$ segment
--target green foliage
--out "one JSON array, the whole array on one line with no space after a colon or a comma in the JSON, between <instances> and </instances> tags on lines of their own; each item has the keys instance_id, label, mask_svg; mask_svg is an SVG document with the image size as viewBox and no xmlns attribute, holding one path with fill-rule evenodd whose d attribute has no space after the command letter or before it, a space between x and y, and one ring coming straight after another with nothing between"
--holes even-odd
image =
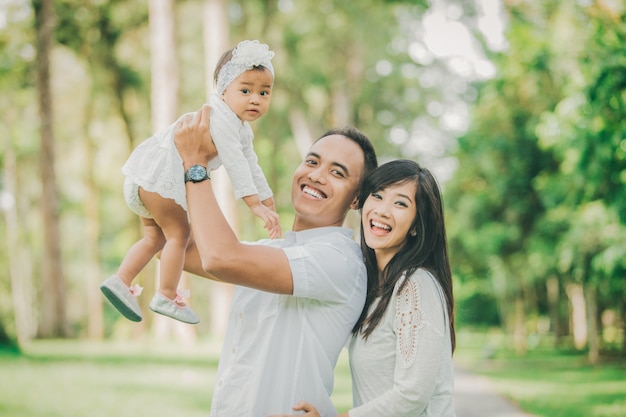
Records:
<instances>
[{"instance_id":1,"label":"green foliage","mask_svg":"<svg viewBox=\"0 0 626 417\"><path fill-rule=\"evenodd\" d=\"M1 319L0 321L0 352L18 352L19 350L16 343L7 333L4 328Z\"/></svg>"},{"instance_id":2,"label":"green foliage","mask_svg":"<svg viewBox=\"0 0 626 417\"><path fill-rule=\"evenodd\" d=\"M6 11L8 15L14 17L6 24L10 30L0 30L0 90L5 95L9 92L13 93L28 88L32 88L34 84L34 71L33 62L35 58L34 38L34 34L26 29L31 26L32 19L32 15L24 5L14 4L6 5Z\"/></svg>"},{"instance_id":3,"label":"green foliage","mask_svg":"<svg viewBox=\"0 0 626 417\"><path fill-rule=\"evenodd\" d=\"M483 51L496 66L495 78L476 83L456 72L448 59L430 53L424 39L424 19L432 4L423 0L365 0L361 2L248 0L227 2L231 45L244 38L259 38L275 49L276 85L271 111L254 125L256 149L276 197L284 228L291 224L290 177L301 157L293 139L295 130L302 127L314 137L342 122L354 124L371 137L382 160L399 157L416 159L428 166L452 147L459 168L444 186L448 233L456 284L459 323L505 324L512 322L514 300L522 297L529 317L547 314L546 279L557 278L561 287L560 312L567 311L563 296L566 285L572 281L597 284L600 307L624 315L620 302L626 295L626 123L626 28L623 8L556 0L506 3L508 49L499 52ZM62 0L54 2L56 26L52 65L64 259L69 264L70 298L84 302L85 218L85 178L93 173L100 198L99 217L104 221L99 240L102 271L113 270L137 235L122 199L120 167L133 145L152 133L149 120L149 35L147 2ZM39 150L37 109L35 105L33 5L25 2L8 2L6 26L0 28L0 129L17 158L20 241L26 243L33 259L38 259L43 244L39 224L40 186L30 173L35 172ZM206 100L202 29L203 1L175 2L180 66L180 112L195 110ZM474 2L447 0L445 9L482 46ZM461 134L444 123L446 108L472 101L470 128ZM242 205L239 210L241 237L252 240L265 235L257 222ZM85 149L90 144L95 152L93 167L86 166ZM83 317L72 317L77 327L84 328ZM0 161L5 162L5 142L1 143ZM34 261L32 274L38 277L40 265Z\"/></svg>"},{"instance_id":4,"label":"green foliage","mask_svg":"<svg viewBox=\"0 0 626 417\"><path fill-rule=\"evenodd\" d=\"M459 329L468 326L498 326L500 322L500 318L495 297L490 287L482 280L469 280L462 285L455 286L455 324Z\"/></svg>"},{"instance_id":5,"label":"green foliage","mask_svg":"<svg viewBox=\"0 0 626 417\"><path fill-rule=\"evenodd\" d=\"M510 300L522 294L527 311L548 314L538 301L545 298L545 281L552 276L560 277L562 289L571 281L594 282L607 290L600 293L602 307L621 312L620 297L624 297L624 246L626 171L625 151L626 87L626 22L623 13L596 5L581 8L564 1L510 4L509 50L493 56L499 76L480 85L472 126L458 142L459 169L446 188L447 207L453 207L449 224L450 245L455 273L462 282L481 279L491 284L505 322L520 312L511 308Z\"/></svg>"}]
</instances>

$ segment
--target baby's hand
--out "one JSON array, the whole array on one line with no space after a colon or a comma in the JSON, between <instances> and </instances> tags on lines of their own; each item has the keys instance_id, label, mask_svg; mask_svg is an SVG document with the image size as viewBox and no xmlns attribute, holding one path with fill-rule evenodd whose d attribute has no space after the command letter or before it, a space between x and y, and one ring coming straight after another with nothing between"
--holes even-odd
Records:
<instances>
[{"instance_id":1,"label":"baby's hand","mask_svg":"<svg viewBox=\"0 0 626 417\"><path fill-rule=\"evenodd\" d=\"M262 204L260 204L251 208L253 214L260 218L264 223L264 228L269 231L269 236L271 239L280 238L282 235L282 229L279 222L279 215L274 211Z\"/></svg>"}]
</instances>

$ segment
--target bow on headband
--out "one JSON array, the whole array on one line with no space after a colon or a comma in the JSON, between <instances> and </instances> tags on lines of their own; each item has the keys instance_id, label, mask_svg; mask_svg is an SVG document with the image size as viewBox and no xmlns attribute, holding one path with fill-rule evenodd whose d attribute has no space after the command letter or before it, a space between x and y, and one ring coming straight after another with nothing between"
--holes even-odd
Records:
<instances>
[{"instance_id":1,"label":"bow on headband","mask_svg":"<svg viewBox=\"0 0 626 417\"><path fill-rule=\"evenodd\" d=\"M270 60L274 57L274 52L269 50L268 44L261 44L256 40L244 40L238 44L236 48L233 50L231 59L220 69L217 80L217 94L221 95L228 85L229 85L244 72L255 67L262 67L267 68L274 76L274 70Z\"/></svg>"}]
</instances>

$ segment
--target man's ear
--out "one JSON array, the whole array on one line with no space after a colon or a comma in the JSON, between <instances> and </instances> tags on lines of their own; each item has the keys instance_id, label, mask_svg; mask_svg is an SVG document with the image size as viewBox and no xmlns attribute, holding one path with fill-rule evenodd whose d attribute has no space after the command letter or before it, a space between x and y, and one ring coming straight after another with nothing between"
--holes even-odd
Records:
<instances>
[{"instance_id":1,"label":"man's ear","mask_svg":"<svg viewBox=\"0 0 626 417\"><path fill-rule=\"evenodd\" d=\"M351 209L354 210L358 210L358 198L356 195L350 206Z\"/></svg>"}]
</instances>

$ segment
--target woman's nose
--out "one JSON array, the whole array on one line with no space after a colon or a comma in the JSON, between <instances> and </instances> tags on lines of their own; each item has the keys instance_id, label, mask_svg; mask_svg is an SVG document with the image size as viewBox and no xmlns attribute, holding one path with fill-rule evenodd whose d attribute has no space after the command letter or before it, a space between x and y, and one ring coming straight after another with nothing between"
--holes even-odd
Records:
<instances>
[{"instance_id":1,"label":"woman's nose","mask_svg":"<svg viewBox=\"0 0 626 417\"><path fill-rule=\"evenodd\" d=\"M383 202L380 202L374 209L375 214L376 214L381 217L386 217L387 219L390 215L390 211L389 208L387 204Z\"/></svg>"}]
</instances>

